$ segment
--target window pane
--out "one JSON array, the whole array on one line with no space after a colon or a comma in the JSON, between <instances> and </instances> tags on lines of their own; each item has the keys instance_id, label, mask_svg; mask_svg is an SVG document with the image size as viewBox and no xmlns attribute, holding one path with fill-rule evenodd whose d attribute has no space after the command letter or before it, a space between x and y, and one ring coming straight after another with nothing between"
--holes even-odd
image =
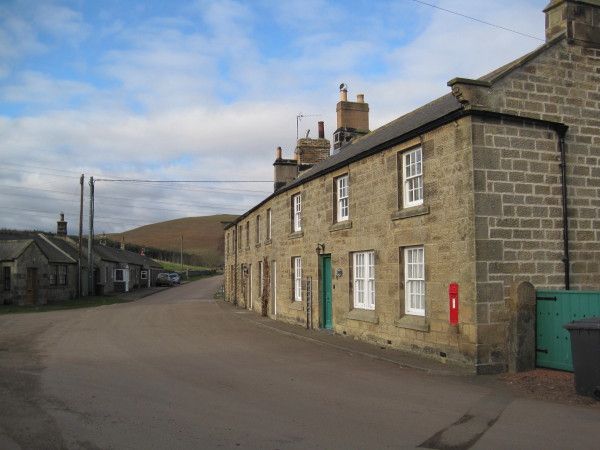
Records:
<instances>
[{"instance_id":1,"label":"window pane","mask_svg":"<svg viewBox=\"0 0 600 450\"><path fill-rule=\"evenodd\" d=\"M416 247L414 248L408 248L404 250L405 260L405 309L407 314L425 315L425 289L424 254L424 247Z\"/></svg>"}]
</instances>

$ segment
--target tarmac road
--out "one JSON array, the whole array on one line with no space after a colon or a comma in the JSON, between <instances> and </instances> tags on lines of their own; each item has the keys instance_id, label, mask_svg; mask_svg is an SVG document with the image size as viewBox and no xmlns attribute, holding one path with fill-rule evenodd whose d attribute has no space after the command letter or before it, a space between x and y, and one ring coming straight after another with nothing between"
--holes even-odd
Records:
<instances>
[{"instance_id":1,"label":"tarmac road","mask_svg":"<svg viewBox=\"0 0 600 450\"><path fill-rule=\"evenodd\" d=\"M600 408L575 407L512 397L489 378L441 375L403 366L393 361L370 357L359 344L345 338L345 349L327 340L313 340L295 327L261 319L252 314L211 298L223 280L216 276L163 291L135 302L78 310L0 316L0 449L105 448L127 449L228 448L293 449L316 448L328 449L439 448L596 448L600 439Z\"/></svg>"}]
</instances>

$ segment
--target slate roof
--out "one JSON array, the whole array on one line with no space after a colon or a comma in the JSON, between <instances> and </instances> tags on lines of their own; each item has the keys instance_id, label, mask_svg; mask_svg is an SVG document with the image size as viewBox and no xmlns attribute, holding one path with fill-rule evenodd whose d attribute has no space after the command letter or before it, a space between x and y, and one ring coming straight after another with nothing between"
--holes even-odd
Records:
<instances>
[{"instance_id":1,"label":"slate roof","mask_svg":"<svg viewBox=\"0 0 600 450\"><path fill-rule=\"evenodd\" d=\"M72 258L77 261L79 257L78 252L77 243L74 241L68 242L64 239L48 236L54 244L59 247L62 251L66 253ZM87 247L82 245L82 266L87 267Z\"/></svg>"},{"instance_id":2,"label":"slate roof","mask_svg":"<svg viewBox=\"0 0 600 450\"><path fill-rule=\"evenodd\" d=\"M338 153L331 156L303 172L295 179L240 216L224 228L229 228L240 221L253 211L272 198L282 193L306 182L370 155L395 145L403 140L410 138L410 134L432 123L443 119L461 111L463 107L459 101L450 93L406 114L371 132L366 135L354 140L342 147Z\"/></svg>"},{"instance_id":3,"label":"slate roof","mask_svg":"<svg viewBox=\"0 0 600 450\"><path fill-rule=\"evenodd\" d=\"M284 192L339 168L397 144L409 138L423 128L437 122L444 123L443 118L451 119L454 115L459 116L465 109L452 94L449 93L429 103L398 118L360 138L354 140L342 147L338 153L329 157L311 168L303 172L295 179L240 216L224 228L228 229L240 221L272 198ZM565 35L561 34L529 53L479 78L480 81L493 83L535 58L551 47L565 39Z\"/></svg>"},{"instance_id":4,"label":"slate roof","mask_svg":"<svg viewBox=\"0 0 600 450\"><path fill-rule=\"evenodd\" d=\"M52 239L48 237L45 240L43 236L38 235L34 238L36 243L39 247L42 252L48 259L50 263L72 264L77 262L77 259L71 257L58 246L54 241L58 241L60 239Z\"/></svg>"},{"instance_id":5,"label":"slate roof","mask_svg":"<svg viewBox=\"0 0 600 450\"><path fill-rule=\"evenodd\" d=\"M97 256L104 260L109 261L123 263L133 264L152 267L162 267L157 262L150 258L130 251L101 245L94 245L94 251Z\"/></svg>"},{"instance_id":6,"label":"slate roof","mask_svg":"<svg viewBox=\"0 0 600 450\"><path fill-rule=\"evenodd\" d=\"M0 233L0 242L3 242L13 240L27 240L35 242L39 249L46 257L50 263L67 264L73 264L77 262L77 257L70 256L68 252L62 251L62 246L58 244L62 239L49 235L43 235L52 242L52 244L42 237L41 238L40 233L31 231L10 231L2 230Z\"/></svg>"},{"instance_id":7,"label":"slate roof","mask_svg":"<svg viewBox=\"0 0 600 450\"><path fill-rule=\"evenodd\" d=\"M366 153L374 152L373 150L386 148L391 141L423 126L459 110L463 107L450 92L449 93L409 113L402 116L364 136L357 139L342 147L338 153L329 157L301 174L293 181L285 186L280 192L301 184L307 179L324 174L361 157Z\"/></svg>"},{"instance_id":8,"label":"slate roof","mask_svg":"<svg viewBox=\"0 0 600 450\"><path fill-rule=\"evenodd\" d=\"M19 240L0 240L0 261L12 261L18 258L25 250L28 246L34 242L32 239L21 239Z\"/></svg>"}]
</instances>

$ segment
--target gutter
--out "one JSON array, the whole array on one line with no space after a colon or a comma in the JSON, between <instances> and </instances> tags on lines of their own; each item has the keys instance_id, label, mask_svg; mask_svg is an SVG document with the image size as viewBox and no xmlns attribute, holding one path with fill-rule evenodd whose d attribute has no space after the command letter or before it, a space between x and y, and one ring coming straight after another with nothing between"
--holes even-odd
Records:
<instances>
[{"instance_id":1,"label":"gutter","mask_svg":"<svg viewBox=\"0 0 600 450\"><path fill-rule=\"evenodd\" d=\"M238 304L237 296L238 294L238 227L234 225L233 233L234 237L233 242L234 240L234 268L233 273L234 271L234 290L233 303L236 307Z\"/></svg>"},{"instance_id":2,"label":"gutter","mask_svg":"<svg viewBox=\"0 0 600 450\"><path fill-rule=\"evenodd\" d=\"M488 117L498 119L506 119L532 123L532 124L551 127L560 134L561 130L567 131L568 126L562 123L498 112L490 110L469 107L459 109L438 118L421 126L373 147L350 158L344 160L322 171L312 174L301 180L296 180L284 186L267 197L262 201L243 214L239 216L224 228L228 229L236 225L256 210L273 198L277 196L322 176L335 171L352 163L404 142L446 124L464 117L473 115L483 117Z\"/></svg>"},{"instance_id":3,"label":"gutter","mask_svg":"<svg viewBox=\"0 0 600 450\"><path fill-rule=\"evenodd\" d=\"M565 290L570 290L570 270L569 247L568 221L567 194L566 164L565 139L566 129L558 132L559 138L560 165L561 175L562 216L563 226L563 256L562 260L564 265Z\"/></svg>"}]
</instances>

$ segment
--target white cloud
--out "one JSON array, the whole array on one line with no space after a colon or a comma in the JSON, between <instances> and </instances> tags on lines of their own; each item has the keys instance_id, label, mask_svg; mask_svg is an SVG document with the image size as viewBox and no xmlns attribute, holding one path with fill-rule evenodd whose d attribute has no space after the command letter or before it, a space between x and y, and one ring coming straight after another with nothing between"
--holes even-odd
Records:
<instances>
[{"instance_id":1,"label":"white cloud","mask_svg":"<svg viewBox=\"0 0 600 450\"><path fill-rule=\"evenodd\" d=\"M89 35L89 27L84 20L82 14L70 8L64 6L46 2L41 2L33 11L33 21L37 29L48 33L56 37L62 38L67 37L71 42L80 41Z\"/></svg>"},{"instance_id":2,"label":"white cloud","mask_svg":"<svg viewBox=\"0 0 600 450\"><path fill-rule=\"evenodd\" d=\"M69 101L92 94L96 91L94 87L88 84L76 81L55 79L33 71L27 71L21 73L15 83L7 86L0 87L0 99L10 102L34 104L44 104L51 105L56 108L65 106Z\"/></svg>"},{"instance_id":3,"label":"white cloud","mask_svg":"<svg viewBox=\"0 0 600 450\"><path fill-rule=\"evenodd\" d=\"M371 106L371 124L377 127L450 90L445 83L455 76L478 77L536 47L535 41L409 2L376 3L371 16L353 19L351 12L327 2L316 1L261 3L264 8L273 7L273 23L290 31L291 41L282 46L290 52L265 56L253 33L265 23L249 5L238 2L199 2L183 16L175 11L171 17L149 18L134 26L108 16L100 33L108 41L120 44L103 52L93 72L106 83L99 86L23 69L13 79L0 85L0 99L23 104L36 113L0 117L0 143L3 159L13 164L0 167L2 182L0 204L16 213L5 214L0 225L52 229L59 211L64 209L71 224L76 224L79 173L101 177L169 179L271 179L274 148L280 144L290 157L296 134L296 113L322 114L302 121L299 133L315 126L317 120L325 120L328 136L334 131L338 83L348 82L352 95L363 92ZM191 185L156 186L98 182L98 231L114 231L135 225L189 215L244 211L272 189L272 185ZM438 4L486 20L543 36L542 0L529 7L517 1L478 2L463 0ZM36 36L42 30L56 32L50 23L38 22L35 29L20 19L0 14L0 20L11 27L0 27L0 58L20 58L45 49ZM64 34L85 40L87 27L80 15L58 8L53 15L64 27ZM407 40L408 30L393 28L394 18L409 10L420 32ZM18 209L50 211L42 215L24 211L19 214ZM340 28L344 23L351 29L351 39ZM17 52L11 48L22 37Z\"/></svg>"}]
</instances>

